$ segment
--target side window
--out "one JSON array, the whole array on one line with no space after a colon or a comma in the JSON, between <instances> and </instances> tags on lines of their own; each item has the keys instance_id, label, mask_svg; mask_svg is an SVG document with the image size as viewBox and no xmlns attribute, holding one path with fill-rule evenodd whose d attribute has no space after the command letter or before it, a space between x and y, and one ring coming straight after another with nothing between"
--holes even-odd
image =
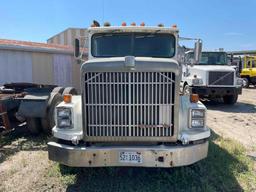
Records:
<instances>
[{"instance_id":1,"label":"side window","mask_svg":"<svg viewBox=\"0 0 256 192\"><path fill-rule=\"evenodd\" d=\"M250 68L250 61L248 61L247 64L247 68Z\"/></svg>"},{"instance_id":2,"label":"side window","mask_svg":"<svg viewBox=\"0 0 256 192\"><path fill-rule=\"evenodd\" d=\"M207 57L201 56L200 64L201 63L208 63L208 60L210 60L209 57Z\"/></svg>"},{"instance_id":3,"label":"side window","mask_svg":"<svg viewBox=\"0 0 256 192\"><path fill-rule=\"evenodd\" d=\"M256 61L254 59L252 62L252 67L255 68L256 66Z\"/></svg>"}]
</instances>

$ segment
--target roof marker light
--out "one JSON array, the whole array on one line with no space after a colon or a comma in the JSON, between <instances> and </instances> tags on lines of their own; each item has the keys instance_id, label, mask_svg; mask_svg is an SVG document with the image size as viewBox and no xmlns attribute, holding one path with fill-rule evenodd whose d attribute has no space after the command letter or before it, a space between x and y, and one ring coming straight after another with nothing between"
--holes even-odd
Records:
<instances>
[{"instance_id":1,"label":"roof marker light","mask_svg":"<svg viewBox=\"0 0 256 192\"><path fill-rule=\"evenodd\" d=\"M106 27L108 27L112 25L108 22L105 22L104 25Z\"/></svg>"},{"instance_id":2,"label":"roof marker light","mask_svg":"<svg viewBox=\"0 0 256 192\"><path fill-rule=\"evenodd\" d=\"M91 26L92 27L100 27L100 25L98 21L94 20L93 21L93 22Z\"/></svg>"},{"instance_id":3,"label":"roof marker light","mask_svg":"<svg viewBox=\"0 0 256 192\"><path fill-rule=\"evenodd\" d=\"M178 25L174 24L173 23L172 28L177 28L177 26Z\"/></svg>"},{"instance_id":4,"label":"roof marker light","mask_svg":"<svg viewBox=\"0 0 256 192\"><path fill-rule=\"evenodd\" d=\"M131 26L136 26L136 24L137 23L133 22L132 21Z\"/></svg>"},{"instance_id":5,"label":"roof marker light","mask_svg":"<svg viewBox=\"0 0 256 192\"><path fill-rule=\"evenodd\" d=\"M145 26L145 23L143 22L139 25L141 26Z\"/></svg>"},{"instance_id":6,"label":"roof marker light","mask_svg":"<svg viewBox=\"0 0 256 192\"><path fill-rule=\"evenodd\" d=\"M127 25L126 22L121 22L123 23L120 25L125 26Z\"/></svg>"}]
</instances>

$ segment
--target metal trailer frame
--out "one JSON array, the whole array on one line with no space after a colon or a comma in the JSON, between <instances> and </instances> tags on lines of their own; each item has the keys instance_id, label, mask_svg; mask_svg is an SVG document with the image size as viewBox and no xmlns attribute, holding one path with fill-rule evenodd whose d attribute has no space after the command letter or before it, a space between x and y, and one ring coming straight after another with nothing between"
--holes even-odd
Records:
<instances>
[{"instance_id":1,"label":"metal trailer frame","mask_svg":"<svg viewBox=\"0 0 256 192\"><path fill-rule=\"evenodd\" d=\"M57 88L58 92L53 93L54 89L58 86L54 85L40 85L36 84L18 83L8 84L8 88L10 86L14 87L14 91L8 93L0 93L0 117L2 121L2 127L3 131L0 134L5 134L13 130L11 126L9 114L15 116L13 112L17 112L17 116L22 117L22 119L31 118L45 118L48 112L47 110L51 103L52 99L56 94L60 94L65 88ZM7 89L7 92L11 90L11 89Z\"/></svg>"}]
</instances>

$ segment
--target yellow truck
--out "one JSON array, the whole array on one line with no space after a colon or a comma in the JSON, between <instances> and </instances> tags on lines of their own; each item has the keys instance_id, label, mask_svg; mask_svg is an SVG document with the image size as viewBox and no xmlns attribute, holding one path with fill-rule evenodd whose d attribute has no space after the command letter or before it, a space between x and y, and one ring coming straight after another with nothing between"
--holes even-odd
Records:
<instances>
[{"instance_id":1,"label":"yellow truck","mask_svg":"<svg viewBox=\"0 0 256 192\"><path fill-rule=\"evenodd\" d=\"M256 86L256 56L244 56L243 65L243 67L240 74L240 77L244 79L244 87L246 87L248 88L251 84L255 86Z\"/></svg>"}]
</instances>

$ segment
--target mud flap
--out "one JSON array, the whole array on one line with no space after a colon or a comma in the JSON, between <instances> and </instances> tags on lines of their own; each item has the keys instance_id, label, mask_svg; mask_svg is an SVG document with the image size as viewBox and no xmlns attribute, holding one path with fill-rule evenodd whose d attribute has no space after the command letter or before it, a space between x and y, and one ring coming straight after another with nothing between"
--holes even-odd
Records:
<instances>
[{"instance_id":1,"label":"mud flap","mask_svg":"<svg viewBox=\"0 0 256 192\"><path fill-rule=\"evenodd\" d=\"M32 95L26 95L21 101L20 106L18 112L18 114L24 117L38 117L42 118L46 116L48 104L49 95L38 96Z\"/></svg>"}]
</instances>

